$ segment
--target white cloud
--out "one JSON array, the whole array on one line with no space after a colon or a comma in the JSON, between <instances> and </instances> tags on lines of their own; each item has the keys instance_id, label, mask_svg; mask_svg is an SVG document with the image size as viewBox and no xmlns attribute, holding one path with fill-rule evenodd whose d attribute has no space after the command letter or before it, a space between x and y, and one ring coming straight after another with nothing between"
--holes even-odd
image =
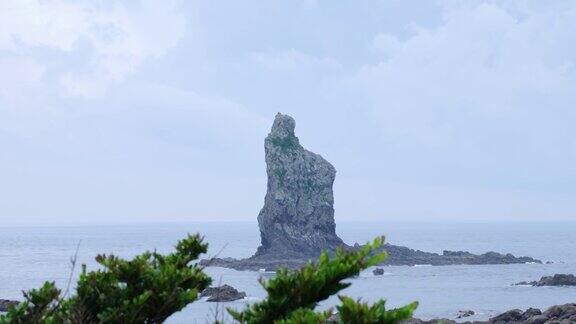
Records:
<instances>
[{"instance_id":1,"label":"white cloud","mask_svg":"<svg viewBox=\"0 0 576 324\"><path fill-rule=\"evenodd\" d=\"M341 66L337 61L329 57L317 58L293 49L285 51L273 51L252 53L250 57L257 64L261 67L267 69L280 72L293 71L320 70L338 70Z\"/></svg>"},{"instance_id":2,"label":"white cloud","mask_svg":"<svg viewBox=\"0 0 576 324\"><path fill-rule=\"evenodd\" d=\"M163 139L176 142L180 141L185 142L189 139L210 141L219 145L228 145L232 149L243 149L245 145L261 148L261 137L266 133L272 122L270 115L266 118L238 103L218 96L202 95L195 92L157 84L151 84L139 87L126 87L122 92L124 99L117 106L139 107L135 109L148 109L154 114L158 115L153 121L170 120L171 127L165 129L166 133L162 134Z\"/></svg>"},{"instance_id":3,"label":"white cloud","mask_svg":"<svg viewBox=\"0 0 576 324\"><path fill-rule=\"evenodd\" d=\"M307 9L315 9L319 7L319 0L303 0L302 3L304 8Z\"/></svg>"},{"instance_id":4,"label":"white cloud","mask_svg":"<svg viewBox=\"0 0 576 324\"><path fill-rule=\"evenodd\" d=\"M397 50L401 48L401 44L400 40L396 37L392 35L386 34L379 34L374 38L373 43L373 48L386 58L390 56L397 55Z\"/></svg>"},{"instance_id":5,"label":"white cloud","mask_svg":"<svg viewBox=\"0 0 576 324\"><path fill-rule=\"evenodd\" d=\"M377 63L364 66L353 79L353 84L365 94L377 118L382 121L387 137L410 139L435 145L454 140L472 124L497 122L506 118L511 128L519 127L518 118L529 112L538 111L542 114L550 114L551 110L562 107L535 107L551 98L568 96L564 102L574 102L575 96L571 90L576 85L574 73L576 34L568 31L576 30L575 7L572 3L572 9L554 7L546 10L507 3L500 5L494 2L470 2L458 3L445 3L443 21L438 27L427 29L412 25L412 35L404 40L388 34L377 35L372 45L382 55ZM526 124L525 133L531 132Z\"/></svg>"},{"instance_id":6,"label":"white cloud","mask_svg":"<svg viewBox=\"0 0 576 324\"><path fill-rule=\"evenodd\" d=\"M44 72L44 67L32 60L27 58L5 57L0 56L0 98L4 98L11 102L18 102L26 99L30 92L39 86Z\"/></svg>"},{"instance_id":7,"label":"white cloud","mask_svg":"<svg viewBox=\"0 0 576 324\"><path fill-rule=\"evenodd\" d=\"M0 48L5 49L18 50L24 46L44 46L65 51L70 51L81 33L89 27L89 13L83 6L62 1L13 0L0 1Z\"/></svg>"},{"instance_id":8,"label":"white cloud","mask_svg":"<svg viewBox=\"0 0 576 324\"><path fill-rule=\"evenodd\" d=\"M113 85L123 81L126 77L137 70L147 59L160 57L175 46L184 33L185 25L185 17L178 10L178 3L174 1L151 1L147 0L134 4L116 1L110 2L72 1L54 0L50 1L32 0L8 0L0 2L0 48L5 56L32 61L44 68L50 76L50 82L57 82L63 95L95 96L100 95ZM53 58L60 56L67 58L61 63ZM52 50L48 56L42 49ZM78 63L69 65L69 61Z\"/></svg>"}]
</instances>

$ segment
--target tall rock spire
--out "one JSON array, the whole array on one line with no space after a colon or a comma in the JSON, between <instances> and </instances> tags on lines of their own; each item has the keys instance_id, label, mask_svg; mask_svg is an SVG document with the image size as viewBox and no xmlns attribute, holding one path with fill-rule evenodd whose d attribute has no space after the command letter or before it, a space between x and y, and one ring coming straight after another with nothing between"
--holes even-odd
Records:
<instances>
[{"instance_id":1,"label":"tall rock spire","mask_svg":"<svg viewBox=\"0 0 576 324\"><path fill-rule=\"evenodd\" d=\"M261 236L261 245L254 257L291 258L307 256L316 257L321 250L333 250L344 243L335 233L333 186L336 172L335 168L322 157L303 148L295 134L295 122L292 117L278 113L275 118L271 131L265 140L265 156L268 180L264 206L258 216L258 220Z\"/></svg>"},{"instance_id":2,"label":"tall rock spire","mask_svg":"<svg viewBox=\"0 0 576 324\"><path fill-rule=\"evenodd\" d=\"M265 156L268 180L264 206L257 217L261 236L261 245L252 257L239 260L231 258L215 258L208 260L202 260L201 264L215 266L227 267L242 270L277 269L281 267L299 268L311 259L316 259L322 250L333 250L340 246L346 247L342 240L336 235L333 205L334 201L332 188L336 172L335 168L322 157L303 148L295 134L295 122L292 117L278 113L275 118L272 128L265 140ZM503 254L492 252L479 255L460 251L446 251L442 254L431 253L400 246L386 244L384 248L388 253L387 264L394 265L414 265L419 264L442 265L469 264L505 264L535 262L542 262L529 257L515 257L510 254ZM356 250L356 246L347 248Z\"/></svg>"}]
</instances>

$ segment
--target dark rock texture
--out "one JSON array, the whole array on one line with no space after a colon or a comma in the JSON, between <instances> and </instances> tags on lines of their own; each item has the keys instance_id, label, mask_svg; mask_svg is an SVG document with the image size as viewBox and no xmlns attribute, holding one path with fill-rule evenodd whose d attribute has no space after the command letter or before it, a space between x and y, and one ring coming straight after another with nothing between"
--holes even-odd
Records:
<instances>
[{"instance_id":1,"label":"dark rock texture","mask_svg":"<svg viewBox=\"0 0 576 324\"><path fill-rule=\"evenodd\" d=\"M555 320L560 322L565 321L568 323L576 323L576 303L569 303L571 304L557 305L551 307L542 314L550 320Z\"/></svg>"},{"instance_id":2,"label":"dark rock texture","mask_svg":"<svg viewBox=\"0 0 576 324\"><path fill-rule=\"evenodd\" d=\"M206 300L209 302L227 302L245 298L247 293L241 292L231 286L227 285L223 285L218 287L210 287L205 289L200 295L200 297L210 297Z\"/></svg>"},{"instance_id":3,"label":"dark rock texture","mask_svg":"<svg viewBox=\"0 0 576 324\"><path fill-rule=\"evenodd\" d=\"M471 310L461 310L457 313L459 314L455 317L458 319L468 317L475 315L475 312Z\"/></svg>"},{"instance_id":4,"label":"dark rock texture","mask_svg":"<svg viewBox=\"0 0 576 324\"><path fill-rule=\"evenodd\" d=\"M388 257L384 264L393 265L454 265L507 264L536 263L541 263L541 261L528 257L516 257L511 254L502 254L495 252L489 252L479 255L461 251L445 251L441 254L426 252L418 250L414 250L409 248L390 244L386 244L384 248L388 253Z\"/></svg>"},{"instance_id":5,"label":"dark rock texture","mask_svg":"<svg viewBox=\"0 0 576 324\"><path fill-rule=\"evenodd\" d=\"M276 116L270 132L265 140L265 158L267 169L267 190L264 205L258 216L258 221L262 243L253 257L241 260L227 258L223 259L203 260L204 265L228 267L243 270L276 269L280 267L299 268L309 260L316 259L323 250L334 251L338 246L347 247L335 232L333 186L336 172L335 168L321 156L304 149L295 134L295 122L292 117L278 113Z\"/></svg>"},{"instance_id":6,"label":"dark rock texture","mask_svg":"<svg viewBox=\"0 0 576 324\"><path fill-rule=\"evenodd\" d=\"M261 245L258 249L255 256L269 259L288 258L317 257L322 250L334 250L345 243L335 233L333 186L336 172L335 168L321 156L304 149L295 135L295 122L292 117L278 113L275 118L271 131L265 139L265 157L267 168L267 191L264 205L258 216L258 220L261 236Z\"/></svg>"},{"instance_id":7,"label":"dark rock texture","mask_svg":"<svg viewBox=\"0 0 576 324\"><path fill-rule=\"evenodd\" d=\"M20 303L17 301L1 299L0 300L0 312L5 312L12 306L16 306Z\"/></svg>"},{"instance_id":8,"label":"dark rock texture","mask_svg":"<svg viewBox=\"0 0 576 324\"><path fill-rule=\"evenodd\" d=\"M520 285L543 286L576 286L576 276L569 274L556 274L552 276L543 276L539 281L535 281L527 282L525 281L514 284L516 285Z\"/></svg>"},{"instance_id":9,"label":"dark rock texture","mask_svg":"<svg viewBox=\"0 0 576 324\"><path fill-rule=\"evenodd\" d=\"M514 309L501 314L490 319L490 321L491 321L495 323L502 323L519 322L528 319L524 317L524 313L519 309Z\"/></svg>"},{"instance_id":10,"label":"dark rock texture","mask_svg":"<svg viewBox=\"0 0 576 324\"><path fill-rule=\"evenodd\" d=\"M374 275L378 276L383 275L384 275L384 271L385 272L383 268L377 268L372 271Z\"/></svg>"},{"instance_id":11,"label":"dark rock texture","mask_svg":"<svg viewBox=\"0 0 576 324\"><path fill-rule=\"evenodd\" d=\"M357 249L359 245L352 247L346 245L335 233L333 186L336 170L330 163L320 156L303 148L295 134L295 122L292 117L278 113L275 118L272 128L265 140L265 157L267 169L267 191L264 205L258 216L258 220L261 237L261 244L254 256L240 260L229 258L206 260L201 261L201 265L226 267L241 270L274 270L280 267L299 268L308 261L317 259L322 250L334 251L339 246L349 249ZM528 257L517 258L510 254L501 254L494 252L477 255L466 252L445 251L441 254L425 252L387 243L384 248L389 255L384 264L391 265L416 265L499 264L541 262Z\"/></svg>"},{"instance_id":12,"label":"dark rock texture","mask_svg":"<svg viewBox=\"0 0 576 324\"><path fill-rule=\"evenodd\" d=\"M505 312L486 321L463 322L461 323L478 324L560 324L571 324L576 323L576 304L573 303L568 304L553 306L544 312L538 309L530 308L528 310L524 311L516 309ZM403 324L435 324L439 323L450 324L457 323L456 321L447 319L434 319L430 320L410 319L411 320L404 321Z\"/></svg>"}]
</instances>

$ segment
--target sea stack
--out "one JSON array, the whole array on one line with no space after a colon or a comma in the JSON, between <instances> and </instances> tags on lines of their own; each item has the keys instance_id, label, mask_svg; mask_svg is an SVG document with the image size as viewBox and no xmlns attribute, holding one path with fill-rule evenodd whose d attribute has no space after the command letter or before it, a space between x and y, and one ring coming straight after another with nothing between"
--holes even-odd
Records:
<instances>
[{"instance_id":1,"label":"sea stack","mask_svg":"<svg viewBox=\"0 0 576 324\"><path fill-rule=\"evenodd\" d=\"M335 168L321 156L303 148L295 134L295 122L292 117L278 113L275 118L270 132L265 139L265 156L267 176L267 190L264 205L258 216L261 244L254 255L246 259L216 258L200 261L203 266L217 266L243 270L275 270L282 267L297 269L309 261L316 260L323 250L332 251L339 247L347 249L357 249L361 245L347 246L335 233L333 185L336 173ZM426 252L396 245L386 244L383 249L389 254L384 263L391 265L422 265L486 264L541 263L541 261L528 257L516 257L510 254L490 252L479 255L461 251L446 251L442 254Z\"/></svg>"},{"instance_id":2,"label":"sea stack","mask_svg":"<svg viewBox=\"0 0 576 324\"><path fill-rule=\"evenodd\" d=\"M265 156L267 176L267 191L264 205L258 216L258 221L261 237L261 244L256 253L255 257L260 258L288 259L308 257L317 257L322 250L333 250L345 244L335 233L333 185L336 173L335 168L321 156L303 148L295 134L295 122L292 117L278 113L276 116L270 132L265 140Z\"/></svg>"}]
</instances>

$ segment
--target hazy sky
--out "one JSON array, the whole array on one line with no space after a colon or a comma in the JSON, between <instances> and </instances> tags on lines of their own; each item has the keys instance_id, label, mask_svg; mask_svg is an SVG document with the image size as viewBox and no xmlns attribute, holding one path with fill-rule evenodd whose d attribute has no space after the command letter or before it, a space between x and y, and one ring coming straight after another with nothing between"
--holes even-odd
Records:
<instances>
[{"instance_id":1,"label":"hazy sky","mask_svg":"<svg viewBox=\"0 0 576 324\"><path fill-rule=\"evenodd\" d=\"M261 1L252 0L126 1L0 0L0 217L3 224L89 223L218 220L254 220L263 203L266 183L263 143L276 111L294 116L301 144L332 162L338 171L335 186L336 220L547 219L576 219L576 1L355 1L325 0Z\"/></svg>"}]
</instances>

